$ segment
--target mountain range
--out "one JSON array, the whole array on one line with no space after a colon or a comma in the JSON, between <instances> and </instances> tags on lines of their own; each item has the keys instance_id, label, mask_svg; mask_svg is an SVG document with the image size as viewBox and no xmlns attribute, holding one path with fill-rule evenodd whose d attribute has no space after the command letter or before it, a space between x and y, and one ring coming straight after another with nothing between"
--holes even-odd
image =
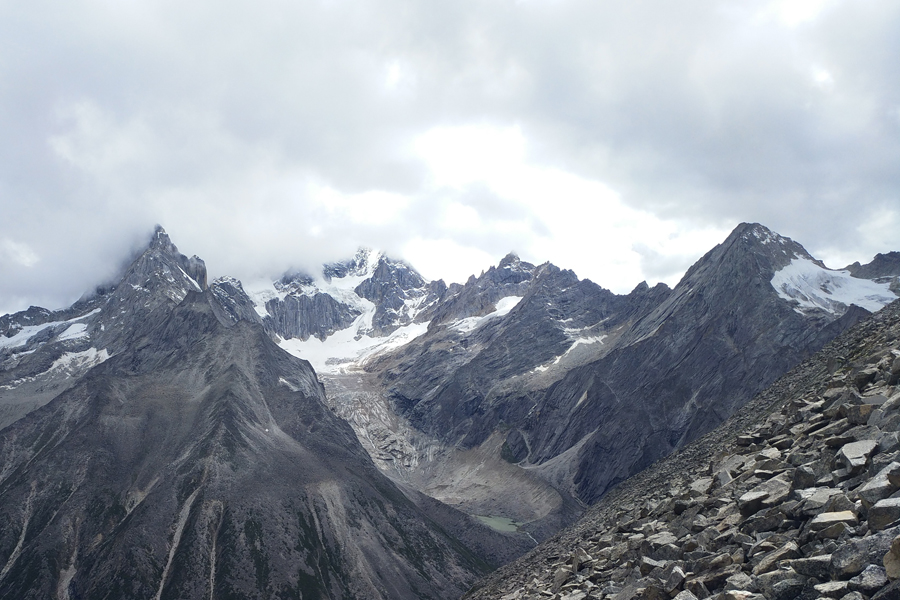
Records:
<instances>
[{"instance_id":1,"label":"mountain range","mask_svg":"<svg viewBox=\"0 0 900 600\"><path fill-rule=\"evenodd\" d=\"M641 285L621 296L549 263L535 266L513 255L462 285L426 280L409 265L368 249L314 273L288 273L270 281L242 282L226 276L208 283L204 261L182 255L161 227L117 281L98 287L66 310L33 308L0 319L0 598L443 598L460 596L477 578L568 525L617 484L715 428L776 379L846 329L900 296L900 252L879 255L870 263L831 271L798 244L757 224L743 224L690 268L676 287Z\"/></svg>"}]
</instances>

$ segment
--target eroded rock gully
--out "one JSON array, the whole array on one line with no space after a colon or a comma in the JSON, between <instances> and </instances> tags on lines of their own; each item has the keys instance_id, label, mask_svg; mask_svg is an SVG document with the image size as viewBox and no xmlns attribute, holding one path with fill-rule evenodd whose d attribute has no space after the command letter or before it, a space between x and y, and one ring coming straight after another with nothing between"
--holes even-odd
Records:
<instances>
[{"instance_id":1,"label":"eroded rock gully","mask_svg":"<svg viewBox=\"0 0 900 600\"><path fill-rule=\"evenodd\" d=\"M900 598L900 360L900 303L895 302L837 339L774 384L716 430L618 486L590 510L580 522L480 582L465 599L657 599L786 600L790 598L838 598L852 600Z\"/></svg>"}]
</instances>

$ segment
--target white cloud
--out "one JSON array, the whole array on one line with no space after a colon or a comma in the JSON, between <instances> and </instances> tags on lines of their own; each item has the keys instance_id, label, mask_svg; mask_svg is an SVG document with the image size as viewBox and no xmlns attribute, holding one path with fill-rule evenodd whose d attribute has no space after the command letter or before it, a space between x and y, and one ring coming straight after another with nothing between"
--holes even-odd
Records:
<instances>
[{"instance_id":1,"label":"white cloud","mask_svg":"<svg viewBox=\"0 0 900 600\"><path fill-rule=\"evenodd\" d=\"M5 263L11 263L14 265L28 268L32 267L39 262L40 258L27 244L21 243L8 239L3 239L0 243L0 264Z\"/></svg>"},{"instance_id":2,"label":"white cloud","mask_svg":"<svg viewBox=\"0 0 900 600\"><path fill-rule=\"evenodd\" d=\"M680 270L740 221L759 221L816 249L842 248L856 260L896 247L892 237L861 235L875 215L900 211L896 46L900 4L891 0L612 1L578 0L429 3L405 0L260 4L245 2L72 2L62 5L38 1L0 5L0 238L26 245L41 260L5 276L0 305L40 297L61 305L111 273L158 221L185 252L201 254L214 274L263 274L338 258L362 243L402 255L433 277L478 270L514 249L530 261L552 261L619 291L645 278L673 281Z\"/></svg>"},{"instance_id":3,"label":"white cloud","mask_svg":"<svg viewBox=\"0 0 900 600\"><path fill-rule=\"evenodd\" d=\"M774 18L786 26L793 27L806 23L815 19L824 11L838 2L834 0L774 0L767 5L763 11L763 16Z\"/></svg>"}]
</instances>

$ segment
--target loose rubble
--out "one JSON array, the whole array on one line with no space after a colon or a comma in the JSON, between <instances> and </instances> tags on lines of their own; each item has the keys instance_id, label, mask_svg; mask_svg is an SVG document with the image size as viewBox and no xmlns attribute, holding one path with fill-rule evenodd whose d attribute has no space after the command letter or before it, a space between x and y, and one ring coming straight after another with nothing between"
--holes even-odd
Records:
<instances>
[{"instance_id":1,"label":"loose rubble","mask_svg":"<svg viewBox=\"0 0 900 600\"><path fill-rule=\"evenodd\" d=\"M717 430L627 481L594 506L582 521L484 580L464 597L468 600L498 598L504 600L667 599L772 600L832 598L846 600L900 600L900 302L895 302L836 340L781 379Z\"/></svg>"}]
</instances>

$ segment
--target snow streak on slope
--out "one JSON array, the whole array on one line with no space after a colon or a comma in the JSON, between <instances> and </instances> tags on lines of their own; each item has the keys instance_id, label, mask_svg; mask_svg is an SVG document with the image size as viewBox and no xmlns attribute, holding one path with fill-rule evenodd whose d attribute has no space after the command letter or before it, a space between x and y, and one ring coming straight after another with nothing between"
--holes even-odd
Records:
<instances>
[{"instance_id":1,"label":"snow streak on slope","mask_svg":"<svg viewBox=\"0 0 900 600\"><path fill-rule=\"evenodd\" d=\"M506 315L521 301L522 297L518 296L508 296L500 299L496 302L494 311L488 314L477 317L470 317L459 320L450 325L452 328L464 333L467 333L475 330L488 320Z\"/></svg>"},{"instance_id":2,"label":"snow streak on slope","mask_svg":"<svg viewBox=\"0 0 900 600\"><path fill-rule=\"evenodd\" d=\"M32 337L49 328L69 324L69 327L56 338L57 341L71 340L87 336L87 325L79 322L101 311L99 308L83 315L66 321L58 321L50 322L39 325L31 325L23 327L20 331L11 337L6 337L0 336L0 348L14 348L25 346Z\"/></svg>"},{"instance_id":3,"label":"snow streak on slope","mask_svg":"<svg viewBox=\"0 0 900 600\"><path fill-rule=\"evenodd\" d=\"M841 315L850 304L855 304L871 312L877 311L898 297L889 289L889 283L879 283L865 279L858 279L851 276L848 271L834 271L822 268L810 260L796 257L792 262L774 275L771 284L782 299L798 303L796 311L802 314L808 311L819 309L835 315Z\"/></svg>"}]
</instances>

